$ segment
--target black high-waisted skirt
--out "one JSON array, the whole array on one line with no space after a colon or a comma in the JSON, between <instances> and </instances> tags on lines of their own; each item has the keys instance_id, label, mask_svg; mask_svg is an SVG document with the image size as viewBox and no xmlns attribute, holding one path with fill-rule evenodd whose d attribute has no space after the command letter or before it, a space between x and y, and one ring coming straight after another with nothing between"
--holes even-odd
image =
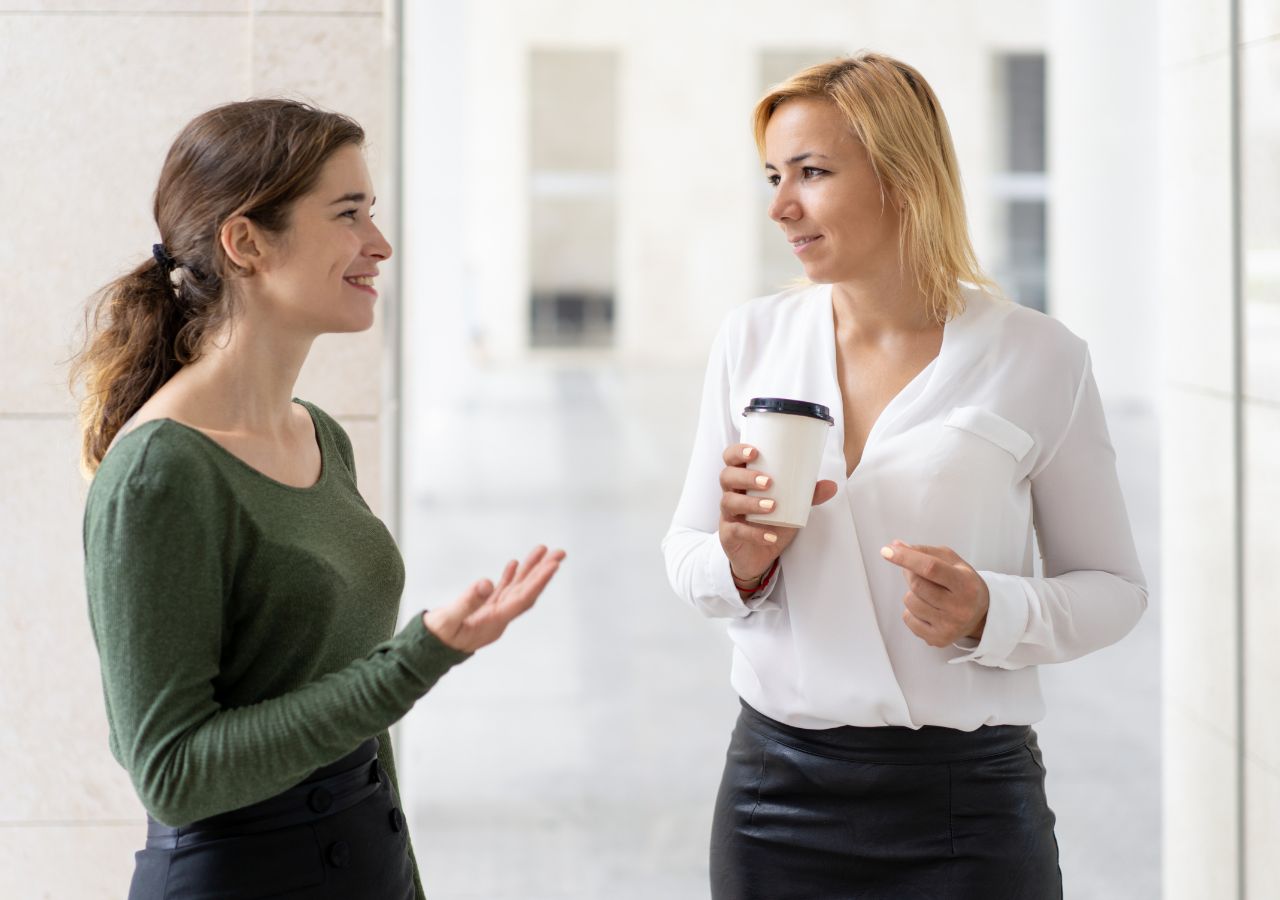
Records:
<instances>
[{"instance_id":1,"label":"black high-waisted skirt","mask_svg":"<svg viewBox=\"0 0 1280 900\"><path fill-rule=\"evenodd\" d=\"M313 773L305 782L260 803L176 828L149 819L146 849L138 852L128 900L252 900L283 895L298 900L346 900L369 897L381 900L413 900L415 892L405 821L387 775L377 761L377 739L369 739L350 755Z\"/></svg>"},{"instance_id":2,"label":"black high-waisted skirt","mask_svg":"<svg viewBox=\"0 0 1280 900\"><path fill-rule=\"evenodd\" d=\"M799 729L773 720L744 704L731 739L713 821L710 865L713 900L1035 900L1059 900L1063 895L1053 814L1046 801L1042 759L1035 733L1029 726L984 726L971 733L940 727L842 727L826 730Z\"/></svg>"}]
</instances>

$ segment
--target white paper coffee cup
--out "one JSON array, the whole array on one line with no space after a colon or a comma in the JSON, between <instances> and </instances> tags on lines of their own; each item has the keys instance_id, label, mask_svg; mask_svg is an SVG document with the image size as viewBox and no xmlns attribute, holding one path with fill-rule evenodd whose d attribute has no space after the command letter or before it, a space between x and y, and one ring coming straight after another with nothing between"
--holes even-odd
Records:
<instances>
[{"instance_id":1,"label":"white paper coffee cup","mask_svg":"<svg viewBox=\"0 0 1280 900\"><path fill-rule=\"evenodd\" d=\"M746 420L741 431L741 442L756 447L757 455L746 467L769 475L771 479L768 489L748 491L748 496L770 498L776 502L773 511L745 516L748 522L800 528L807 523L828 432L834 421L827 407L820 404L781 398L753 398L742 413Z\"/></svg>"}]
</instances>

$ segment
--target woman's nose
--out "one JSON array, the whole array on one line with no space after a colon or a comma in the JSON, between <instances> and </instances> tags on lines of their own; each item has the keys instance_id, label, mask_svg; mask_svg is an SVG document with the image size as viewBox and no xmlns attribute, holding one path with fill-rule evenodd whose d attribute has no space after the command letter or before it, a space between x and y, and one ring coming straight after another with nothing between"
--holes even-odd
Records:
<instances>
[{"instance_id":1,"label":"woman's nose","mask_svg":"<svg viewBox=\"0 0 1280 900\"><path fill-rule=\"evenodd\" d=\"M366 249L366 254L379 259L386 259L392 256L393 251L390 244L377 226L370 223L373 233Z\"/></svg>"},{"instance_id":2,"label":"woman's nose","mask_svg":"<svg viewBox=\"0 0 1280 900\"><path fill-rule=\"evenodd\" d=\"M774 221L780 223L785 220L794 220L799 218L800 211L791 190L784 186L779 186L774 195L768 210L769 217Z\"/></svg>"}]
</instances>

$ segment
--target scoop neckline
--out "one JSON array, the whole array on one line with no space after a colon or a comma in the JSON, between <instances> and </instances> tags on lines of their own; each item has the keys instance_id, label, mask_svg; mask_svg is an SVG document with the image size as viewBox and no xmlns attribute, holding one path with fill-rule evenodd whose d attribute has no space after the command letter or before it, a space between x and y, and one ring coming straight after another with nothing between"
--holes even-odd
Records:
<instances>
[{"instance_id":1,"label":"scoop neckline","mask_svg":"<svg viewBox=\"0 0 1280 900\"><path fill-rule=\"evenodd\" d=\"M228 449L198 428L168 417L161 417L144 424L136 430L140 431L148 425L155 423L171 423L186 432L192 433L249 474L266 483L287 491L298 493L315 493L327 482L331 468L328 449L315 408L310 403L294 397L291 402L303 407L311 419L317 445L320 451L321 461L321 473L312 485L301 487L288 484L265 474Z\"/></svg>"}]
</instances>

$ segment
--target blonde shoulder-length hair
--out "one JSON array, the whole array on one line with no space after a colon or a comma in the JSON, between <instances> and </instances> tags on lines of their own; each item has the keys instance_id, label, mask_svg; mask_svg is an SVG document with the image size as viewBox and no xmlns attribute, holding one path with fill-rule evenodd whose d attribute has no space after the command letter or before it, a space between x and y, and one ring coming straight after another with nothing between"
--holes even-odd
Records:
<instances>
[{"instance_id":1,"label":"blonde shoulder-length hair","mask_svg":"<svg viewBox=\"0 0 1280 900\"><path fill-rule=\"evenodd\" d=\"M762 160L766 127L779 105L796 98L820 98L833 103L867 151L880 183L903 207L899 246L900 262L910 267L935 322L946 323L965 308L959 282L966 282L1002 297L1000 289L980 268L969 237L959 171L949 128L939 101L924 77L915 68L885 55L864 51L806 68L770 89L757 103L753 116L754 137Z\"/></svg>"}]
</instances>

